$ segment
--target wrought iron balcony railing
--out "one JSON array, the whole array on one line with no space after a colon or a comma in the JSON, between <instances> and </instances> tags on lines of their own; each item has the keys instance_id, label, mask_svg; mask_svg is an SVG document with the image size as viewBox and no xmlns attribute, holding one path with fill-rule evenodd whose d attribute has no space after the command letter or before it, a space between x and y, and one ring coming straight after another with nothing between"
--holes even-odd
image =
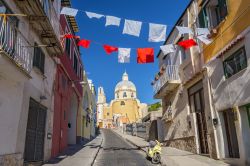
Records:
<instances>
[{"instance_id":1,"label":"wrought iron balcony railing","mask_svg":"<svg viewBox=\"0 0 250 166\"><path fill-rule=\"evenodd\" d=\"M9 16L7 20L4 20L4 17L0 17L0 52L4 54L14 62L16 63L16 65L29 74L31 70L32 66L32 60L33 56L32 51L32 47L30 47L30 43L28 41L17 28L17 20Z\"/></svg>"},{"instance_id":2,"label":"wrought iron balcony railing","mask_svg":"<svg viewBox=\"0 0 250 166\"><path fill-rule=\"evenodd\" d=\"M154 94L157 94L163 87L164 86L168 83L171 83L173 81L174 83L178 83L180 81L179 74L179 66L177 65L168 65L165 70L164 72L154 84L153 86L154 92Z\"/></svg>"}]
</instances>

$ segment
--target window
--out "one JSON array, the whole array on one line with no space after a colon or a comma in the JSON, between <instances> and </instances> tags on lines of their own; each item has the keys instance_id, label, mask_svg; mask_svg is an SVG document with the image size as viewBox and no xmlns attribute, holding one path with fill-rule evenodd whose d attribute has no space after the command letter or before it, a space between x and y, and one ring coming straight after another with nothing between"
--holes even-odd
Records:
<instances>
[{"instance_id":1,"label":"window","mask_svg":"<svg viewBox=\"0 0 250 166\"><path fill-rule=\"evenodd\" d=\"M123 101L121 101L120 105L123 106L125 105L125 102Z\"/></svg>"},{"instance_id":2,"label":"window","mask_svg":"<svg viewBox=\"0 0 250 166\"><path fill-rule=\"evenodd\" d=\"M233 54L226 59L223 63L224 69L225 77L228 78L242 70L247 67L247 62L245 49L246 48L242 47Z\"/></svg>"},{"instance_id":3,"label":"window","mask_svg":"<svg viewBox=\"0 0 250 166\"><path fill-rule=\"evenodd\" d=\"M125 91L123 94L124 99L126 96L127 98L127 95Z\"/></svg>"},{"instance_id":4,"label":"window","mask_svg":"<svg viewBox=\"0 0 250 166\"><path fill-rule=\"evenodd\" d=\"M37 43L35 43L34 51L33 66L36 67L44 74L45 56L43 52L39 46L38 47Z\"/></svg>"},{"instance_id":5,"label":"window","mask_svg":"<svg viewBox=\"0 0 250 166\"><path fill-rule=\"evenodd\" d=\"M71 45L71 40L67 38L66 39L66 45L65 49L68 57L70 57Z\"/></svg>"},{"instance_id":6,"label":"window","mask_svg":"<svg viewBox=\"0 0 250 166\"><path fill-rule=\"evenodd\" d=\"M117 98L119 98L119 94L117 92L116 96L117 94Z\"/></svg>"},{"instance_id":7,"label":"window","mask_svg":"<svg viewBox=\"0 0 250 166\"><path fill-rule=\"evenodd\" d=\"M199 19L199 23L201 28L213 28L220 24L220 22L222 22L224 20L228 13L226 0L209 0L211 1L206 1L206 2L203 8L200 12L198 17Z\"/></svg>"},{"instance_id":8,"label":"window","mask_svg":"<svg viewBox=\"0 0 250 166\"><path fill-rule=\"evenodd\" d=\"M133 92L131 95L132 99L134 96Z\"/></svg>"},{"instance_id":9,"label":"window","mask_svg":"<svg viewBox=\"0 0 250 166\"><path fill-rule=\"evenodd\" d=\"M78 72L78 61L77 56L75 51L74 53L73 66L74 70L77 75Z\"/></svg>"},{"instance_id":10,"label":"window","mask_svg":"<svg viewBox=\"0 0 250 166\"><path fill-rule=\"evenodd\" d=\"M109 116L109 112L107 112L107 116Z\"/></svg>"}]
</instances>

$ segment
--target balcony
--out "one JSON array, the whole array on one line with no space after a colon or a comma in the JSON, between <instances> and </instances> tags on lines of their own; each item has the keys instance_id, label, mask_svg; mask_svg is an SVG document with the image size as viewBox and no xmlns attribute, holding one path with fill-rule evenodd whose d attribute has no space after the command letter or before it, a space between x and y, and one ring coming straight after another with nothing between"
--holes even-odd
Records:
<instances>
[{"instance_id":1,"label":"balcony","mask_svg":"<svg viewBox=\"0 0 250 166\"><path fill-rule=\"evenodd\" d=\"M18 21L13 18L8 18L7 21L2 20L5 18L1 17L0 18L0 54L7 58L27 75L28 75L28 77L32 67L32 57L33 53L32 51L32 47L30 47L30 43L28 41L21 33L17 28L16 26ZM4 63L2 64L1 62L1 68L2 68L6 71L10 71L10 65Z\"/></svg>"},{"instance_id":2,"label":"balcony","mask_svg":"<svg viewBox=\"0 0 250 166\"><path fill-rule=\"evenodd\" d=\"M28 17L31 24L33 28L38 34L42 40L43 44L47 45L47 51L48 49L50 55L59 55L63 53L63 49L61 43L60 44L61 38L61 34L63 34L63 31L60 25L59 15L56 11L51 1L49 0L14 0L14 1L18 7L19 7L22 12L22 14L26 14Z\"/></svg>"},{"instance_id":3,"label":"balcony","mask_svg":"<svg viewBox=\"0 0 250 166\"><path fill-rule=\"evenodd\" d=\"M179 76L179 66L177 65L168 65L165 69L161 76L159 78L154 84L153 86L154 92L154 98L156 99L160 99L162 98L172 91L177 87L178 87L181 82Z\"/></svg>"}]
</instances>

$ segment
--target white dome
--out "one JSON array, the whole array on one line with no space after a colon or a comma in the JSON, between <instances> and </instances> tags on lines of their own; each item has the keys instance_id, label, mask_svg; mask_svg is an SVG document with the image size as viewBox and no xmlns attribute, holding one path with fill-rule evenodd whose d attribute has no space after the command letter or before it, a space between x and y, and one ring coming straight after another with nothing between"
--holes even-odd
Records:
<instances>
[{"instance_id":1,"label":"white dome","mask_svg":"<svg viewBox=\"0 0 250 166\"><path fill-rule=\"evenodd\" d=\"M117 84L115 88L115 92L120 91L136 91L136 87L135 86L133 82L132 84L132 82L128 80L128 76L126 72L123 74L122 80L123 81L121 81Z\"/></svg>"}]
</instances>

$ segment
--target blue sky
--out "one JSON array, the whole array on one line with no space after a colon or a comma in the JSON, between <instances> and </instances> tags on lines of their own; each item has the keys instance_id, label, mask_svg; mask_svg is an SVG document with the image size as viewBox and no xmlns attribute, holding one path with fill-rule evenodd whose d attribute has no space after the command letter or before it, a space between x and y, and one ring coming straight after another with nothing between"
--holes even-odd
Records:
<instances>
[{"instance_id":1,"label":"blue sky","mask_svg":"<svg viewBox=\"0 0 250 166\"><path fill-rule=\"evenodd\" d=\"M132 49L131 54L130 64L118 64L117 52L107 56L101 45L97 45L92 43L89 49L85 49L81 48L81 55L85 69L88 74L88 78L93 80L96 87L103 86L107 97L108 102L114 98L114 90L115 86L121 79L123 73L126 70L129 75L129 79L136 85L139 101L147 103L154 103L152 86L150 84L158 70L158 61L156 57L159 51L159 46L163 44L163 42L157 43L148 42L148 23L143 23L140 37L136 37L128 35L122 34L124 19L122 19L120 27L111 26L105 27L105 19L89 19L84 12L79 11L76 17L79 28L79 34L81 38L87 39L104 44L108 44L114 46L128 48L156 47L155 50L155 63L151 64L136 64L136 49ZM139 21L163 24L168 25L168 29L167 32L169 33L171 29L186 7L190 0L72 0L72 7L80 10L93 12Z\"/></svg>"}]
</instances>

